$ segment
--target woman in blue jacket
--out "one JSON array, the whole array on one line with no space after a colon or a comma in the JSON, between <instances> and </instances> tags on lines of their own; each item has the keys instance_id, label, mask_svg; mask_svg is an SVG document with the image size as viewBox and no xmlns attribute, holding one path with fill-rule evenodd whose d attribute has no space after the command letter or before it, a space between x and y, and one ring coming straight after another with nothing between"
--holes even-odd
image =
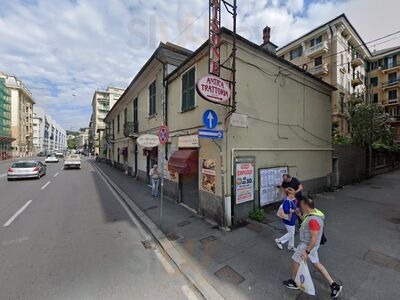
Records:
<instances>
[{"instance_id":1,"label":"woman in blue jacket","mask_svg":"<svg viewBox=\"0 0 400 300\"><path fill-rule=\"evenodd\" d=\"M295 226L297 218L296 211L296 199L295 194L296 194L294 189L289 187L285 190L286 196L282 204L282 208L285 214L289 216L288 220L282 219L287 231L285 235L278 239L275 239L275 242L278 248L282 250L285 243L288 242L288 249L294 252L295 248L294 246L295 236Z\"/></svg>"}]
</instances>

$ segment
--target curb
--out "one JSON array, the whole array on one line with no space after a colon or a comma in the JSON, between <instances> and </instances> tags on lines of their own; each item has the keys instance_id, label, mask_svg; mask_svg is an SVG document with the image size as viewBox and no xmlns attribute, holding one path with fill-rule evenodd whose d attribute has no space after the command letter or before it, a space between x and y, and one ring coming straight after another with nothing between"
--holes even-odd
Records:
<instances>
[{"instance_id":1,"label":"curb","mask_svg":"<svg viewBox=\"0 0 400 300\"><path fill-rule=\"evenodd\" d=\"M162 231L157 226L134 202L111 178L93 162L90 162L95 169L102 175L125 202L130 209L141 222L175 264L180 271L197 289L205 299L215 300L220 299L226 299L221 295L220 295L214 287L210 285L206 279L201 274L191 263L187 261L185 257L179 253L179 252Z\"/></svg>"}]
</instances>

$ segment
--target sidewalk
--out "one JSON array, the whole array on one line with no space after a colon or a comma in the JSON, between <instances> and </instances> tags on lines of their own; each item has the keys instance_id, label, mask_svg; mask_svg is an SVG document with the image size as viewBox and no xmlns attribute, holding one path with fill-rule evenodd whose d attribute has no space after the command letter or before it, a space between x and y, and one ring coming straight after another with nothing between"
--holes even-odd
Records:
<instances>
[{"instance_id":1,"label":"sidewalk","mask_svg":"<svg viewBox=\"0 0 400 300\"><path fill-rule=\"evenodd\" d=\"M272 211L268 213L269 224L251 223L244 227L228 232L220 230L180 205L165 199L164 204L164 221L161 229L160 220L159 199L151 198L149 188L144 184L103 163L95 164L134 201L134 202L168 237L177 251L206 278L207 282L212 286L226 299L312 299L301 292L289 290L283 287L282 281L290 277L290 262L291 252L277 250L273 240L282 234L284 227ZM316 199L318 207L328 215L326 234L329 242L320 250L320 258L337 281L343 282L345 287L342 299L393 299L400 294L396 289L400 282L400 229L398 224L400 213L400 202L388 197L388 193L396 195L400 195L400 188L396 183L400 178L400 171L373 178L358 186L351 186L338 192L322 195ZM317 299L329 299L329 289L320 275L310 267L317 292Z\"/></svg>"}]
</instances>

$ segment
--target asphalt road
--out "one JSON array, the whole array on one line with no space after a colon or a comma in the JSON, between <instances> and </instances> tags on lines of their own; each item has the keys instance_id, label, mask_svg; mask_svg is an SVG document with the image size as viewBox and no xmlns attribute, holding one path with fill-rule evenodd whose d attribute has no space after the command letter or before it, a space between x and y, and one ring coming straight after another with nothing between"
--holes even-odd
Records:
<instances>
[{"instance_id":1,"label":"asphalt road","mask_svg":"<svg viewBox=\"0 0 400 300\"><path fill-rule=\"evenodd\" d=\"M99 175L88 162L84 161L81 170L62 170L62 162L55 164L48 164L47 175L38 180L21 180L9 182L3 174L7 171L8 163L0 163L0 299L201 299L200 295L156 246L146 249L142 243L145 239L146 234L140 226L138 227Z\"/></svg>"}]
</instances>

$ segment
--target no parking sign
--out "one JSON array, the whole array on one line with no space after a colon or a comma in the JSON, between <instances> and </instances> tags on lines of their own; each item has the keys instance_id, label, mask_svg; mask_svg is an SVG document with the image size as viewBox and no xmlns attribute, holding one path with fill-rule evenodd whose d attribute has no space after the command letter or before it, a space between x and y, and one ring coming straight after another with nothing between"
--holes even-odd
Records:
<instances>
[{"instance_id":1,"label":"no parking sign","mask_svg":"<svg viewBox=\"0 0 400 300\"><path fill-rule=\"evenodd\" d=\"M161 125L159 129L159 139L160 143L164 145L165 144L168 142L169 132L168 134L168 129L166 125Z\"/></svg>"}]
</instances>

